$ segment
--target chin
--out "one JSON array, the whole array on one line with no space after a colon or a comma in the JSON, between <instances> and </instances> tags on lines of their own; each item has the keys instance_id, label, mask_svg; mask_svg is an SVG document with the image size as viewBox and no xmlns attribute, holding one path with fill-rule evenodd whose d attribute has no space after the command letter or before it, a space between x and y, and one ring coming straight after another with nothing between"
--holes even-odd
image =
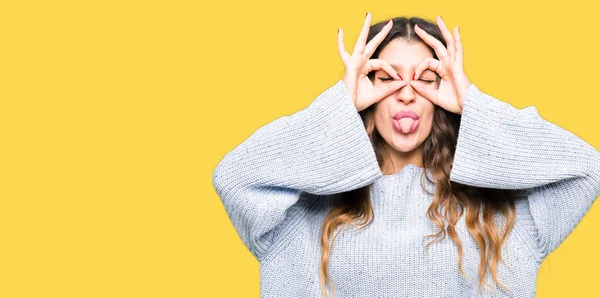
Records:
<instances>
[{"instance_id":1,"label":"chin","mask_svg":"<svg viewBox=\"0 0 600 298\"><path fill-rule=\"evenodd\" d=\"M401 152L409 152L414 150L419 147L420 144L416 143L412 141L404 141L399 139L395 139L394 142L389 145L395 150Z\"/></svg>"}]
</instances>

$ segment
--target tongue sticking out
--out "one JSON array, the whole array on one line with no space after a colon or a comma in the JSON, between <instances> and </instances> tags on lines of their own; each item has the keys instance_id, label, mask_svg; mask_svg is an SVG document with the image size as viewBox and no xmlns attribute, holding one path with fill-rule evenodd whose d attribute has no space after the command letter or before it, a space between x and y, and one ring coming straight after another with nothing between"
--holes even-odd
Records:
<instances>
[{"instance_id":1,"label":"tongue sticking out","mask_svg":"<svg viewBox=\"0 0 600 298\"><path fill-rule=\"evenodd\" d=\"M414 125L415 120L411 118L402 118L398 120L399 125L403 133L408 133L413 125Z\"/></svg>"}]
</instances>

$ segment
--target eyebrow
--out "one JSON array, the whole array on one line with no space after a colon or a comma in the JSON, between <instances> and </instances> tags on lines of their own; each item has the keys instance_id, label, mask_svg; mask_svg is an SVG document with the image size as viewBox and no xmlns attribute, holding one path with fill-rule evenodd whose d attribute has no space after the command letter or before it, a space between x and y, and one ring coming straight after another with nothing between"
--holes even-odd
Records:
<instances>
[{"instance_id":1,"label":"eyebrow","mask_svg":"<svg viewBox=\"0 0 600 298\"><path fill-rule=\"evenodd\" d=\"M399 64L394 64L390 63L390 64L395 70L401 68L401 65ZM430 72L434 74L436 74L435 71L434 71L430 69L426 69L421 73L424 74ZM416 68L417 65L413 66Z\"/></svg>"},{"instance_id":2,"label":"eyebrow","mask_svg":"<svg viewBox=\"0 0 600 298\"><path fill-rule=\"evenodd\" d=\"M402 68L402 65L393 63L390 63L391 66L396 69L401 68ZM419 65L414 65L413 68L415 68ZM427 70L431 71L433 70L427 69L426 68L426 72Z\"/></svg>"},{"instance_id":3,"label":"eyebrow","mask_svg":"<svg viewBox=\"0 0 600 298\"><path fill-rule=\"evenodd\" d=\"M393 63L390 63L390 65L394 68L402 68L402 65ZM414 66L413 68L417 66L418 65L414 65Z\"/></svg>"}]
</instances>

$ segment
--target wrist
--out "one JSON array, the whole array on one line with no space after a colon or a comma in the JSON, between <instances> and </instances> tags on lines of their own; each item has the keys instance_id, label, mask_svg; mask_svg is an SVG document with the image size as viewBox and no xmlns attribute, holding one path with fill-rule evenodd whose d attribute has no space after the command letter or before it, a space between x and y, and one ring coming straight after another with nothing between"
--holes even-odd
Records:
<instances>
[{"instance_id":1,"label":"wrist","mask_svg":"<svg viewBox=\"0 0 600 298\"><path fill-rule=\"evenodd\" d=\"M357 105L357 95L352 91L353 89L353 87L351 83L349 83L353 81L349 80L345 75L342 81L345 87L355 106L355 109L356 107L358 111L359 109Z\"/></svg>"},{"instance_id":2,"label":"wrist","mask_svg":"<svg viewBox=\"0 0 600 298\"><path fill-rule=\"evenodd\" d=\"M471 84L470 81L466 80L462 85L460 94L462 95L458 98L459 114L463 115L462 114L463 109L464 105L464 102L468 92L468 90Z\"/></svg>"}]
</instances>

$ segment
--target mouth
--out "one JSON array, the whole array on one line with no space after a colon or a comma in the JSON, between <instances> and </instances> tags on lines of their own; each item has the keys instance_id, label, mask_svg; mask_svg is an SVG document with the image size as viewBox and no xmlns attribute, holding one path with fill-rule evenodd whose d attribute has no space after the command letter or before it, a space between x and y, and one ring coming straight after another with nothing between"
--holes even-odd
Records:
<instances>
[{"instance_id":1,"label":"mouth","mask_svg":"<svg viewBox=\"0 0 600 298\"><path fill-rule=\"evenodd\" d=\"M411 133L411 132L415 131L419 124L419 116L415 112L409 111L400 111L394 115L392 121L392 125L395 130L400 133L407 134Z\"/></svg>"},{"instance_id":2,"label":"mouth","mask_svg":"<svg viewBox=\"0 0 600 298\"><path fill-rule=\"evenodd\" d=\"M415 113L415 112L408 110L404 110L406 111L400 111L395 114L393 118L396 120L400 120L402 118L410 118L414 120L418 120L419 118L418 114Z\"/></svg>"}]
</instances>

